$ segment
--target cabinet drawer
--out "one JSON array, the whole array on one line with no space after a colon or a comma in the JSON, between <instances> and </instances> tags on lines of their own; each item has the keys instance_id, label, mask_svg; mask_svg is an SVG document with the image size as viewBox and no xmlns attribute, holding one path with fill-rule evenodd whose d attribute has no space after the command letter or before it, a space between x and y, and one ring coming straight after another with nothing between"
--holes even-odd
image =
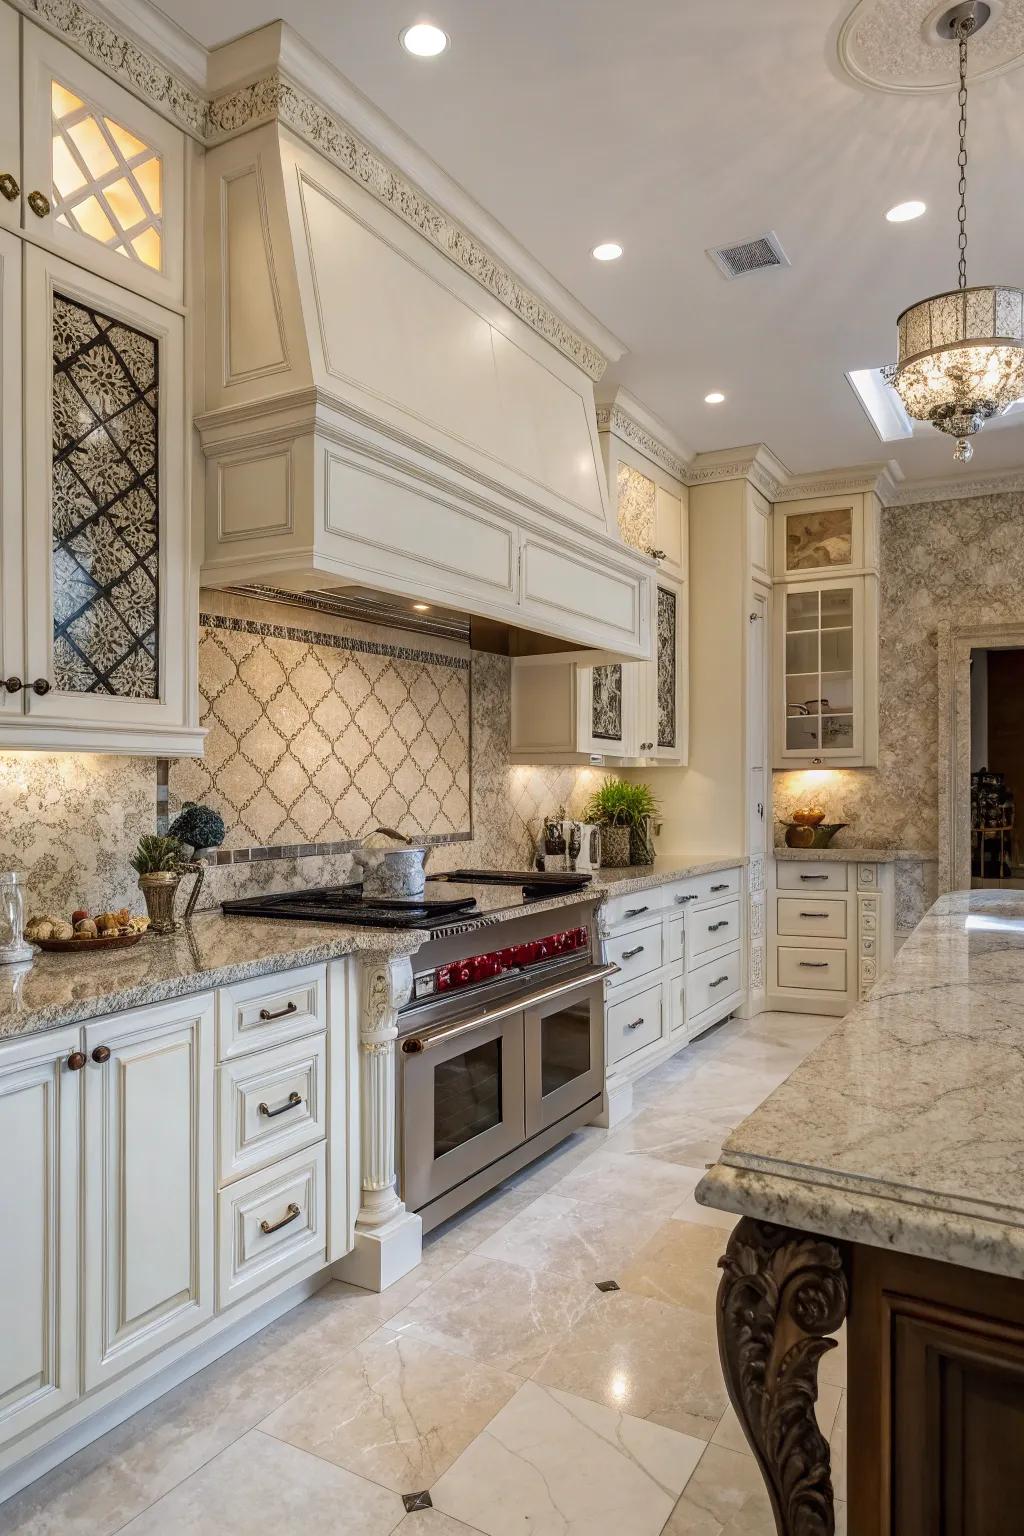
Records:
<instances>
[{"instance_id":1,"label":"cabinet drawer","mask_svg":"<svg viewBox=\"0 0 1024 1536\"><path fill-rule=\"evenodd\" d=\"M308 1151L300 1152L262 1172L252 1174L220 1193L218 1215L218 1310L222 1310L306 1260L326 1256L325 1146L322 1142Z\"/></svg>"},{"instance_id":2,"label":"cabinet drawer","mask_svg":"<svg viewBox=\"0 0 1024 1536\"><path fill-rule=\"evenodd\" d=\"M666 898L668 906L673 909L686 909L706 903L722 901L730 896L738 896L741 888L741 869L734 868L692 878L666 887Z\"/></svg>"},{"instance_id":3,"label":"cabinet drawer","mask_svg":"<svg viewBox=\"0 0 1024 1536\"><path fill-rule=\"evenodd\" d=\"M314 966L274 974L220 989L217 995L218 1041L218 1060L225 1061L264 1047L276 1045L326 1028L326 966Z\"/></svg>"},{"instance_id":4,"label":"cabinet drawer","mask_svg":"<svg viewBox=\"0 0 1024 1536\"><path fill-rule=\"evenodd\" d=\"M785 936L814 936L832 938L845 938L847 934L847 904L845 900L827 899L819 900L809 895L807 899L800 897L779 897L777 905L777 934Z\"/></svg>"},{"instance_id":5,"label":"cabinet drawer","mask_svg":"<svg viewBox=\"0 0 1024 1536\"><path fill-rule=\"evenodd\" d=\"M711 950L738 943L740 936L740 909L737 900L704 910L694 912L687 921L689 941L689 964L691 968L700 963L703 955Z\"/></svg>"},{"instance_id":6,"label":"cabinet drawer","mask_svg":"<svg viewBox=\"0 0 1024 1536\"><path fill-rule=\"evenodd\" d=\"M608 1032L608 1059L610 1064L618 1063L642 1048L661 1039L664 1033L663 1008L663 989L659 984L632 997L613 1004L607 1010Z\"/></svg>"},{"instance_id":7,"label":"cabinet drawer","mask_svg":"<svg viewBox=\"0 0 1024 1536\"><path fill-rule=\"evenodd\" d=\"M820 949L785 947L777 950L778 985L782 987L841 992L847 990L847 955L845 949Z\"/></svg>"},{"instance_id":8,"label":"cabinet drawer","mask_svg":"<svg viewBox=\"0 0 1024 1536\"><path fill-rule=\"evenodd\" d=\"M609 931L614 931L621 927L630 926L649 921L663 912L665 892L661 887L650 890L642 891L629 896L620 896L609 899L605 906L605 919Z\"/></svg>"},{"instance_id":9,"label":"cabinet drawer","mask_svg":"<svg viewBox=\"0 0 1024 1536\"><path fill-rule=\"evenodd\" d=\"M681 917L669 923L665 960L668 965L684 960L686 952L685 923Z\"/></svg>"},{"instance_id":10,"label":"cabinet drawer","mask_svg":"<svg viewBox=\"0 0 1024 1536\"><path fill-rule=\"evenodd\" d=\"M807 891L826 890L848 890L848 865L844 862L812 861L789 861L781 860L776 863L777 878L776 882L778 889Z\"/></svg>"},{"instance_id":11,"label":"cabinet drawer","mask_svg":"<svg viewBox=\"0 0 1024 1536\"><path fill-rule=\"evenodd\" d=\"M218 1068L220 1183L227 1183L324 1138L326 1126L326 1036L319 1034L232 1061Z\"/></svg>"},{"instance_id":12,"label":"cabinet drawer","mask_svg":"<svg viewBox=\"0 0 1024 1536\"><path fill-rule=\"evenodd\" d=\"M606 945L607 959L619 965L619 974L611 978L610 987L614 988L659 968L663 962L663 944L662 927L660 921L653 925L632 930L609 940Z\"/></svg>"},{"instance_id":13,"label":"cabinet drawer","mask_svg":"<svg viewBox=\"0 0 1024 1536\"><path fill-rule=\"evenodd\" d=\"M687 1013L691 1018L738 992L741 987L741 960L739 948L731 952L715 957L689 973L687 980Z\"/></svg>"}]
</instances>

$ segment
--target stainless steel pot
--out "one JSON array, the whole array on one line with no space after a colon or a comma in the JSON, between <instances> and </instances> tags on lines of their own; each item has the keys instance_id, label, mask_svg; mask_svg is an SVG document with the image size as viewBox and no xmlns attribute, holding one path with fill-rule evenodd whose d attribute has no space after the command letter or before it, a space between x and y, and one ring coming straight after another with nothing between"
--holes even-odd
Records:
<instances>
[{"instance_id":1,"label":"stainless steel pot","mask_svg":"<svg viewBox=\"0 0 1024 1536\"><path fill-rule=\"evenodd\" d=\"M393 899L415 898L423 895L426 878L425 867L431 850L429 846L419 845L390 828L379 827L374 830L404 845L393 849L358 849L353 854L353 861L362 868L363 876L363 891L365 896Z\"/></svg>"}]
</instances>

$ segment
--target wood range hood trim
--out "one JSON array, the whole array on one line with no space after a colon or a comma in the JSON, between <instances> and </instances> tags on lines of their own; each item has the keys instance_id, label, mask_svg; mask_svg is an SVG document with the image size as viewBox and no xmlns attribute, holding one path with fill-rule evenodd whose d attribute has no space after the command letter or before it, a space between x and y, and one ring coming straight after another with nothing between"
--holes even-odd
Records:
<instances>
[{"instance_id":1,"label":"wood range hood trim","mask_svg":"<svg viewBox=\"0 0 1024 1536\"><path fill-rule=\"evenodd\" d=\"M276 120L218 144L206 154L207 408L196 419L207 467L205 585L268 584L296 591L322 590L324 579L431 602L567 643L630 659L649 659L652 647L649 597L657 566L620 540L606 485L591 379L399 217Z\"/></svg>"}]
</instances>

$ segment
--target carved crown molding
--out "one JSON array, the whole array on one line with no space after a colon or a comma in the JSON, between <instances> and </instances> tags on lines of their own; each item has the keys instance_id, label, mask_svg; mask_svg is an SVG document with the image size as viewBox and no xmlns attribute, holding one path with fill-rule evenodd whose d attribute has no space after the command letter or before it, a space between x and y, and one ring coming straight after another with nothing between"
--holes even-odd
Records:
<instances>
[{"instance_id":1,"label":"carved crown molding","mask_svg":"<svg viewBox=\"0 0 1024 1536\"><path fill-rule=\"evenodd\" d=\"M686 462L661 441L638 420L620 405L614 403L598 405L596 409L598 431L610 431L648 458L658 464L676 479L686 482L688 472Z\"/></svg>"},{"instance_id":2,"label":"carved crown molding","mask_svg":"<svg viewBox=\"0 0 1024 1536\"><path fill-rule=\"evenodd\" d=\"M903 494L898 479L898 467L890 464L862 466L822 473L792 475L764 444L753 447L700 456L689 467L686 478L688 485L694 486L742 478L746 478L772 502L777 503L827 496L873 492L885 506L893 504Z\"/></svg>"},{"instance_id":3,"label":"carved crown molding","mask_svg":"<svg viewBox=\"0 0 1024 1536\"><path fill-rule=\"evenodd\" d=\"M786 470L762 444L751 448L733 450L731 454L699 456L687 469L686 482L691 487L731 480L746 478L772 502L780 499L785 485Z\"/></svg>"},{"instance_id":4,"label":"carved crown molding","mask_svg":"<svg viewBox=\"0 0 1024 1536\"><path fill-rule=\"evenodd\" d=\"M941 480L901 484L889 505L910 506L1002 494L1024 494L1024 472L1018 470L965 478L961 477Z\"/></svg>"},{"instance_id":5,"label":"carved crown molding","mask_svg":"<svg viewBox=\"0 0 1024 1536\"><path fill-rule=\"evenodd\" d=\"M143 97L204 145L214 144L257 125L278 119L394 212L596 382L604 375L608 358L511 272L488 248L412 183L320 102L277 69L241 87L211 98L170 68L154 53L122 33L107 19L84 8L74 0L16 0L22 10L135 94Z\"/></svg>"}]
</instances>

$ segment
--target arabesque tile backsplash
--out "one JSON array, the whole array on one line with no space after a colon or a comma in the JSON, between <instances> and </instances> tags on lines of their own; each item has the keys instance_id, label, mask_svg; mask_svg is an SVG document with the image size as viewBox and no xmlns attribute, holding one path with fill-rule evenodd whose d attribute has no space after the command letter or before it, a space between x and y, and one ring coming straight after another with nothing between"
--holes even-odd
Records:
<instances>
[{"instance_id":1,"label":"arabesque tile backsplash","mask_svg":"<svg viewBox=\"0 0 1024 1536\"><path fill-rule=\"evenodd\" d=\"M411 835L439 840L430 857L435 868L481 865L520 867L532 861L533 839L544 814L563 805L577 815L602 773L585 768L515 767L510 759L510 662L454 642L212 592L204 593L200 648L200 689L208 734L206 758L172 761L168 776L171 815L184 799L198 799L219 809L227 825L226 847L237 851L275 845L334 845L331 851L211 866L201 905L214 906L226 897L345 880L352 864L345 847L383 822ZM0 867L25 871L31 909L143 907L128 860L140 835L155 829L157 765L151 758L0 753Z\"/></svg>"}]
</instances>

